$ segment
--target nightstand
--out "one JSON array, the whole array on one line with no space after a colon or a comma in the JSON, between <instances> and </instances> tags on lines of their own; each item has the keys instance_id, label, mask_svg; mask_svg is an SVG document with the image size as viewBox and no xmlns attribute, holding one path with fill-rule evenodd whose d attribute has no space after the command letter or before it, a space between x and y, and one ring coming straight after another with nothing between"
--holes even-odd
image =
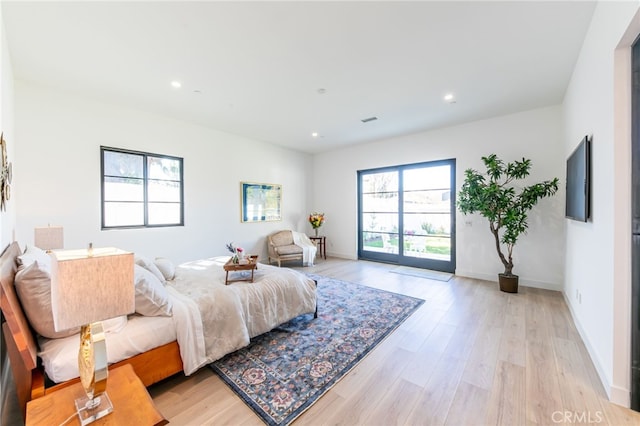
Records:
<instances>
[{"instance_id":1,"label":"nightstand","mask_svg":"<svg viewBox=\"0 0 640 426\"><path fill-rule=\"evenodd\" d=\"M158 411L146 389L129 363L109 371L107 386L107 392L114 408L113 412L90 424L95 426L116 425L164 425L169 422ZM28 402L26 412L26 426L45 425L58 425L63 423L68 417L73 416L65 425L80 425L79 421L75 411L74 399L84 395L84 390L79 382Z\"/></svg>"}]
</instances>

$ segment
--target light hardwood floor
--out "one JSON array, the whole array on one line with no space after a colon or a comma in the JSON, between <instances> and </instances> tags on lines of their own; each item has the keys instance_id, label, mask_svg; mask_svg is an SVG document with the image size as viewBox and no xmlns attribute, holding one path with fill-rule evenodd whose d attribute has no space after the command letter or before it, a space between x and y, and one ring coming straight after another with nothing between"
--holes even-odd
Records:
<instances>
[{"instance_id":1,"label":"light hardwood floor","mask_svg":"<svg viewBox=\"0 0 640 426\"><path fill-rule=\"evenodd\" d=\"M589 356L560 293L522 287L517 295L499 292L496 283L458 277L446 282L390 273L392 266L370 262L329 259L318 261L315 267L297 269L421 298L427 302L319 400L295 421L295 425L565 425L640 425L640 414L609 402ZM207 367L188 377L176 376L149 388L157 407L173 425L262 425L262 421Z\"/></svg>"}]
</instances>

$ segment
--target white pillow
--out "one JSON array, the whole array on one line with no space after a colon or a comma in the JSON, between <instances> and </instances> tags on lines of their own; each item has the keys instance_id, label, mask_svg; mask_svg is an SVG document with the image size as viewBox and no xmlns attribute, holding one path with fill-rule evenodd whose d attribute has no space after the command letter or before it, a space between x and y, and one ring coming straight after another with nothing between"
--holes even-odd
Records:
<instances>
[{"instance_id":1,"label":"white pillow","mask_svg":"<svg viewBox=\"0 0 640 426\"><path fill-rule=\"evenodd\" d=\"M50 271L51 257L43 250L35 246L27 246L24 253L17 257L17 263L19 268L28 266L37 261L43 266L48 268L47 271Z\"/></svg>"},{"instance_id":2,"label":"white pillow","mask_svg":"<svg viewBox=\"0 0 640 426\"><path fill-rule=\"evenodd\" d=\"M110 319L104 320L102 321L103 331L106 333L119 333L127 325L128 319L127 315L124 315Z\"/></svg>"},{"instance_id":3,"label":"white pillow","mask_svg":"<svg viewBox=\"0 0 640 426\"><path fill-rule=\"evenodd\" d=\"M154 261L155 266L157 267L162 274L165 280L169 281L174 279L175 275L175 270L176 272L175 266L171 260L167 258L157 257Z\"/></svg>"},{"instance_id":4,"label":"white pillow","mask_svg":"<svg viewBox=\"0 0 640 426\"><path fill-rule=\"evenodd\" d=\"M62 331L55 331L53 317L51 302L51 291L50 264L43 264L38 260L34 260L29 265L20 267L15 276L14 282L16 291L30 324L38 334L44 337L51 338L60 338L70 336L79 332L80 328L78 327Z\"/></svg>"},{"instance_id":5,"label":"white pillow","mask_svg":"<svg viewBox=\"0 0 640 426\"><path fill-rule=\"evenodd\" d=\"M172 306L167 290L159 279L147 269L137 264L134 267L135 295L135 309L137 313L146 316L171 316Z\"/></svg>"},{"instance_id":6,"label":"white pillow","mask_svg":"<svg viewBox=\"0 0 640 426\"><path fill-rule=\"evenodd\" d=\"M135 255L134 258L135 264L136 264L148 270L156 276L162 284L164 282L165 278L161 271L158 268L151 260L143 256Z\"/></svg>"}]
</instances>

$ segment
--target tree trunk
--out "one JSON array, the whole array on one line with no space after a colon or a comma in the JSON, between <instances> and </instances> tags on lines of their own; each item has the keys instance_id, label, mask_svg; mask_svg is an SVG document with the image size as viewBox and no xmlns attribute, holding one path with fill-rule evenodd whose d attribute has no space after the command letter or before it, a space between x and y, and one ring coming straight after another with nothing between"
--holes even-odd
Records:
<instances>
[{"instance_id":1,"label":"tree trunk","mask_svg":"<svg viewBox=\"0 0 640 426\"><path fill-rule=\"evenodd\" d=\"M506 264L505 267L504 275L511 276L514 274L512 272L513 268L513 264L514 263L510 262Z\"/></svg>"},{"instance_id":2,"label":"tree trunk","mask_svg":"<svg viewBox=\"0 0 640 426\"><path fill-rule=\"evenodd\" d=\"M490 229L493 235L494 235L496 250L500 259L503 264L505 268L504 275L512 275L513 263L510 255L508 260L507 260L501 249L500 240L498 229L494 226L493 222L489 222L490 224Z\"/></svg>"}]
</instances>

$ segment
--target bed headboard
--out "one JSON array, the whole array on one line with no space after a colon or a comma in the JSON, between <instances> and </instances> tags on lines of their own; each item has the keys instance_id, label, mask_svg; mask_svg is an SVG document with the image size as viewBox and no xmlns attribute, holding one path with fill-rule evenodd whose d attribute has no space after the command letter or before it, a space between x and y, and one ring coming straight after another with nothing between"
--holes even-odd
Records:
<instances>
[{"instance_id":1,"label":"bed headboard","mask_svg":"<svg viewBox=\"0 0 640 426\"><path fill-rule=\"evenodd\" d=\"M14 279L17 268L16 258L22 253L17 242L13 242L5 249L0 257L0 308L6 321L2 326L2 333L6 343L15 383L19 402L23 413L25 412L26 402L31 399L32 381L32 372L37 368L37 346L32 332L23 311L14 287Z\"/></svg>"}]
</instances>

